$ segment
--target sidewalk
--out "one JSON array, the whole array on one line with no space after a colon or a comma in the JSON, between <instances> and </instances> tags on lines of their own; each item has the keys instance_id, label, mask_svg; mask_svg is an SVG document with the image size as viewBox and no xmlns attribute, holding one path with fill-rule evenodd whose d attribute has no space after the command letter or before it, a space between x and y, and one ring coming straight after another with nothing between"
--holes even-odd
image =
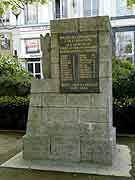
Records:
<instances>
[{"instance_id":1,"label":"sidewalk","mask_svg":"<svg viewBox=\"0 0 135 180\"><path fill-rule=\"evenodd\" d=\"M22 141L21 139L23 135L22 133L11 133L4 131L6 132L0 132L0 164L1 164L6 161L12 157L17 153L21 151L22 147Z\"/></svg>"}]
</instances>

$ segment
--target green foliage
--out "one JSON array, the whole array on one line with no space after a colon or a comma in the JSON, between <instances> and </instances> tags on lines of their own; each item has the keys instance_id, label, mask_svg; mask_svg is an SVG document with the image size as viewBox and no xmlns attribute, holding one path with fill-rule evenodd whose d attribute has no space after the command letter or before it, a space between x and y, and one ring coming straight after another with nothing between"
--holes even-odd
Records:
<instances>
[{"instance_id":1,"label":"green foliage","mask_svg":"<svg viewBox=\"0 0 135 180\"><path fill-rule=\"evenodd\" d=\"M135 106L135 96L134 98L130 98L126 97L127 98L123 98L119 99L119 100L114 98L113 104L115 105L113 106L116 106L120 109L126 106L126 107L131 106Z\"/></svg>"},{"instance_id":2,"label":"green foliage","mask_svg":"<svg viewBox=\"0 0 135 180\"><path fill-rule=\"evenodd\" d=\"M0 95L22 95L24 96L28 94L29 92L32 77L31 74L26 71L22 66L19 60L11 56L0 56L0 86L1 92L0 90Z\"/></svg>"},{"instance_id":3,"label":"green foliage","mask_svg":"<svg viewBox=\"0 0 135 180\"><path fill-rule=\"evenodd\" d=\"M128 7L130 8L135 4L135 0L127 0Z\"/></svg>"},{"instance_id":4,"label":"green foliage","mask_svg":"<svg viewBox=\"0 0 135 180\"><path fill-rule=\"evenodd\" d=\"M29 103L30 97L28 96L24 97L16 96L1 96L0 99L0 106L5 106L6 105L10 106L11 104L11 106L16 105L14 106L21 105L28 105Z\"/></svg>"},{"instance_id":5,"label":"green foliage","mask_svg":"<svg viewBox=\"0 0 135 180\"><path fill-rule=\"evenodd\" d=\"M134 128L135 124L134 118L135 116L135 66L132 65L129 61L121 59L115 58L113 58L113 125L116 127L117 133L125 133L134 134L135 132Z\"/></svg>"},{"instance_id":6,"label":"green foliage","mask_svg":"<svg viewBox=\"0 0 135 180\"><path fill-rule=\"evenodd\" d=\"M132 44L130 43L131 44L127 44L125 48L125 53L132 53Z\"/></svg>"},{"instance_id":7,"label":"green foliage","mask_svg":"<svg viewBox=\"0 0 135 180\"><path fill-rule=\"evenodd\" d=\"M25 130L26 128L27 119L28 111L29 101L29 97L25 97L11 96L1 96L0 99L0 129L8 129L13 130L11 129L18 130Z\"/></svg>"},{"instance_id":8,"label":"green foliage","mask_svg":"<svg viewBox=\"0 0 135 180\"><path fill-rule=\"evenodd\" d=\"M135 97L135 66L132 65L129 61L125 60L117 59L118 58L113 58L113 97L118 99L125 98L131 98Z\"/></svg>"},{"instance_id":9,"label":"green foliage","mask_svg":"<svg viewBox=\"0 0 135 180\"><path fill-rule=\"evenodd\" d=\"M15 10L19 8L24 9L24 7L26 4L39 3L43 4L47 3L47 0L1 0L0 3L0 15L2 15L8 10Z\"/></svg>"},{"instance_id":10,"label":"green foliage","mask_svg":"<svg viewBox=\"0 0 135 180\"><path fill-rule=\"evenodd\" d=\"M135 118L134 120L135 116L135 97L133 98L122 98L118 100L119 99L114 99L113 106L113 124L116 128L116 132L118 133L131 134L135 134Z\"/></svg>"}]
</instances>

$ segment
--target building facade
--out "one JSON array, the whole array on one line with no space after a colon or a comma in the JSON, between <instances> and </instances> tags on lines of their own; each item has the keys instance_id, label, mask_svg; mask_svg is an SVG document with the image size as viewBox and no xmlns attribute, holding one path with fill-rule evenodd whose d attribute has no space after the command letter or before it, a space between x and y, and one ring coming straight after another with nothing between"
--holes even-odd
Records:
<instances>
[{"instance_id":1,"label":"building facade","mask_svg":"<svg viewBox=\"0 0 135 180\"><path fill-rule=\"evenodd\" d=\"M25 6L24 11L23 9L18 17L17 23L16 25L16 20L14 14L13 16L12 12L8 12L3 18L4 24L8 27L7 29L1 25L0 28L0 34L1 36L0 40L1 44L1 49L0 54L5 54L5 52L8 52L8 54L12 54L20 59L24 67L25 66L26 67L28 71L32 72L33 76L38 79L39 79L43 78L41 60L42 54L40 46L40 34L44 35L49 32L49 19L48 6L47 4L43 5L35 3L35 4ZM4 44L7 49L5 51L4 48ZM9 35L10 33L10 37L9 39ZM6 46L7 43L7 48Z\"/></svg>"},{"instance_id":2,"label":"building facade","mask_svg":"<svg viewBox=\"0 0 135 180\"><path fill-rule=\"evenodd\" d=\"M107 15L110 17L112 26L113 28L115 47L116 51L116 55L120 58L127 58L131 63L135 64L135 36L134 32L135 18L134 13L135 15L135 6L130 9L127 8L127 0L53 0L49 2L50 13L50 18L53 19L77 17L92 16L102 16Z\"/></svg>"},{"instance_id":3,"label":"building facade","mask_svg":"<svg viewBox=\"0 0 135 180\"><path fill-rule=\"evenodd\" d=\"M83 17L88 16L106 15L110 16L115 16L116 12L116 0L51 0L48 5L49 7L50 16L49 14L50 19L65 18Z\"/></svg>"},{"instance_id":4,"label":"building facade","mask_svg":"<svg viewBox=\"0 0 135 180\"><path fill-rule=\"evenodd\" d=\"M134 17L135 12L135 8L128 9L127 7L126 0L49 0L48 4L42 5L38 3L26 6L19 16L16 28L12 28L16 25L16 20L12 12L8 12L3 18L3 22L9 29L5 29L1 24L0 29L0 54L4 53L12 54L19 57L22 61L24 66L30 71L32 72L34 77L38 78L43 78L42 70L41 61L42 54L40 44L40 34L44 35L49 32L49 24L50 20L55 19L68 18L72 18L90 16L101 16L106 15L110 17L114 35L115 43L116 55L121 58L128 58L131 63L135 64L135 15Z\"/></svg>"}]
</instances>

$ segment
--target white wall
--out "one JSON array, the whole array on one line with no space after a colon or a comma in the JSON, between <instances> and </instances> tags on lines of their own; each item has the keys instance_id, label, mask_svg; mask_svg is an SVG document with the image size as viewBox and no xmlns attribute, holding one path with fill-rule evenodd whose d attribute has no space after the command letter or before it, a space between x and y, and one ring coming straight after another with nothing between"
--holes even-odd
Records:
<instances>
[{"instance_id":1,"label":"white wall","mask_svg":"<svg viewBox=\"0 0 135 180\"><path fill-rule=\"evenodd\" d=\"M75 4L75 6L73 9L73 0L68 0L68 17L71 18L75 17L74 18L76 17L80 17L81 13L80 14L80 9L81 3L80 2L82 1L78 0L74 0Z\"/></svg>"},{"instance_id":2,"label":"white wall","mask_svg":"<svg viewBox=\"0 0 135 180\"><path fill-rule=\"evenodd\" d=\"M116 4L117 0L99 0L99 15L107 15L111 17L114 16L116 16ZM79 17L83 17L83 10L84 12L83 4L83 0L75 0L76 8L73 8L72 5L73 0L67 0L68 8L67 7L68 13L68 18ZM49 15L50 19L54 19L55 11L55 0L50 0L48 4L49 11Z\"/></svg>"},{"instance_id":3,"label":"white wall","mask_svg":"<svg viewBox=\"0 0 135 180\"><path fill-rule=\"evenodd\" d=\"M41 27L32 27L26 28L28 27L24 28L26 27L22 28L16 28L13 32L13 40L14 38L13 45L13 50L17 50L18 56L20 58L31 58L31 56L27 54L26 54L25 50L25 46L24 41L26 39L31 39L35 38L38 39L40 38L40 34L44 35L45 37L45 34L50 32L49 28L48 27L44 27L40 26ZM41 53L36 54L39 56L37 57L41 57ZM36 58L36 55L35 56Z\"/></svg>"},{"instance_id":4,"label":"white wall","mask_svg":"<svg viewBox=\"0 0 135 180\"><path fill-rule=\"evenodd\" d=\"M38 12L39 24L48 23L49 23L49 18L48 5L40 5L38 8Z\"/></svg>"},{"instance_id":5,"label":"white wall","mask_svg":"<svg viewBox=\"0 0 135 180\"><path fill-rule=\"evenodd\" d=\"M107 15L111 17L111 16L115 16L116 12L116 0L99 0L99 15Z\"/></svg>"},{"instance_id":6,"label":"white wall","mask_svg":"<svg viewBox=\"0 0 135 180\"><path fill-rule=\"evenodd\" d=\"M38 7L38 24L48 24L50 19L48 9L48 4L44 5L39 4ZM21 13L18 18L18 25L25 25L24 22L25 24L24 19L25 19L24 16L24 12L22 9ZM12 12L10 12L10 24L12 25L16 25L16 19L14 15L13 16Z\"/></svg>"}]
</instances>

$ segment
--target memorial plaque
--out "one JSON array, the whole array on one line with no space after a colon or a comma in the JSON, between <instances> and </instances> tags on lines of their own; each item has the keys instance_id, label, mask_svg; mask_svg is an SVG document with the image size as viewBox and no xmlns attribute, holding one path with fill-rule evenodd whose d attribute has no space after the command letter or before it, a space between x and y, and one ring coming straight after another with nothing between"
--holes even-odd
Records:
<instances>
[{"instance_id":1,"label":"memorial plaque","mask_svg":"<svg viewBox=\"0 0 135 180\"><path fill-rule=\"evenodd\" d=\"M60 69L61 87L61 91L64 92L99 92L99 73L98 44L98 33L96 32L81 32L77 33L64 33L60 34L59 40L60 46Z\"/></svg>"}]
</instances>

